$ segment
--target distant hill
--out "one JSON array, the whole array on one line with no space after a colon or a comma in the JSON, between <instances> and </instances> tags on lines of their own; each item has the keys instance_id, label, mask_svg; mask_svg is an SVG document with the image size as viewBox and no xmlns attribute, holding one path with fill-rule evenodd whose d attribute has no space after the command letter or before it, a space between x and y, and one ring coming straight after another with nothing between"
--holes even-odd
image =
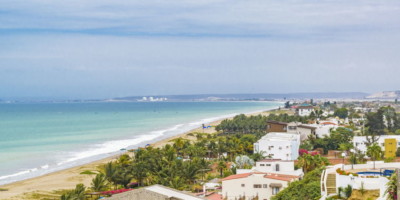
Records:
<instances>
[{"instance_id":1,"label":"distant hill","mask_svg":"<svg viewBox=\"0 0 400 200\"><path fill-rule=\"evenodd\" d=\"M279 94L273 93L267 94L269 93L251 94L209 94L187 95L170 95L152 96L155 98L167 98L172 101L192 101L190 100L197 101L224 101L247 100L265 100L288 99L312 99L310 98L317 99L364 99L368 95L367 93L357 92L328 93L285 93ZM131 101L135 101L140 99L144 96L133 96L131 97L114 98L113 100Z\"/></svg>"},{"instance_id":2,"label":"distant hill","mask_svg":"<svg viewBox=\"0 0 400 200\"><path fill-rule=\"evenodd\" d=\"M366 98L371 99L395 99L400 98L400 90L396 90L398 91L387 91L375 93L367 96Z\"/></svg>"}]
</instances>

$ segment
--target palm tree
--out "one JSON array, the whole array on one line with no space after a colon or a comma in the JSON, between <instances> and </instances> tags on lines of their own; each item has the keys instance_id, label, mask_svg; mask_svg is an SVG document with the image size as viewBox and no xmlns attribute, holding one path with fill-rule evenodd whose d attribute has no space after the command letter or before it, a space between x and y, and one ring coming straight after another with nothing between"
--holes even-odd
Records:
<instances>
[{"instance_id":1,"label":"palm tree","mask_svg":"<svg viewBox=\"0 0 400 200\"><path fill-rule=\"evenodd\" d=\"M61 199L62 200L84 200L86 199L85 195L86 187L82 184L77 184L75 189L68 192L64 194L62 194Z\"/></svg>"},{"instance_id":2,"label":"palm tree","mask_svg":"<svg viewBox=\"0 0 400 200\"><path fill-rule=\"evenodd\" d=\"M221 161L218 162L217 169L220 173L220 176L222 179L223 175L223 170L227 168L226 165L226 163L225 162L221 160Z\"/></svg>"},{"instance_id":3,"label":"palm tree","mask_svg":"<svg viewBox=\"0 0 400 200\"><path fill-rule=\"evenodd\" d=\"M373 159L373 169L375 169L375 163L376 159L377 159L381 158L382 154L382 152L381 148L377 143L373 143L373 144L367 147L367 155Z\"/></svg>"},{"instance_id":4,"label":"palm tree","mask_svg":"<svg viewBox=\"0 0 400 200\"><path fill-rule=\"evenodd\" d=\"M397 198L397 173L393 173L389 180L390 181L386 184L387 188L384 194L387 195L387 200L396 200Z\"/></svg>"},{"instance_id":5,"label":"palm tree","mask_svg":"<svg viewBox=\"0 0 400 200\"><path fill-rule=\"evenodd\" d=\"M102 173L98 173L100 174L97 174L95 178L92 179L91 188L91 190L96 191L94 192L105 191L107 188L107 180L104 174Z\"/></svg>"},{"instance_id":6,"label":"palm tree","mask_svg":"<svg viewBox=\"0 0 400 200\"><path fill-rule=\"evenodd\" d=\"M104 173L105 177L110 183L114 183L115 187L117 185L116 180L115 181L117 171L117 167L114 163L110 162L109 162L103 166L102 172Z\"/></svg>"},{"instance_id":7,"label":"palm tree","mask_svg":"<svg viewBox=\"0 0 400 200\"><path fill-rule=\"evenodd\" d=\"M255 161L258 161L266 158L268 156L265 156L266 152L264 151L259 151L261 152L257 152L253 153L250 157Z\"/></svg>"}]
</instances>

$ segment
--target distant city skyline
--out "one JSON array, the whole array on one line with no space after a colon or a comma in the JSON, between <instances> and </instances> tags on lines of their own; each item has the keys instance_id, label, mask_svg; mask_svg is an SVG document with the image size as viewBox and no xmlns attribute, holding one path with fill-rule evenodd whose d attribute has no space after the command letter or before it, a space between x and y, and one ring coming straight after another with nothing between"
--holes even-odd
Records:
<instances>
[{"instance_id":1,"label":"distant city skyline","mask_svg":"<svg viewBox=\"0 0 400 200\"><path fill-rule=\"evenodd\" d=\"M139 1L116 1L92 0L85 1L33 0L29 1L15 0L4 0L0 9L0 98L48 97L53 98L106 98L132 96L202 94L325 92L372 92L399 90L400 58L397 54L400 50L400 2L395 0L381 1L324 1L293 0L281 1L262 0L250 1L205 0L201 1L161 1L157 0Z\"/></svg>"}]
</instances>

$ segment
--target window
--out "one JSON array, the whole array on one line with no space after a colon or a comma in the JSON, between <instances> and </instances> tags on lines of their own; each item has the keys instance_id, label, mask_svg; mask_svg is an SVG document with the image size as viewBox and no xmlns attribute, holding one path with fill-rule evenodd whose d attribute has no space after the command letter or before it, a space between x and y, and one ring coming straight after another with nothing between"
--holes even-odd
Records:
<instances>
[{"instance_id":1,"label":"window","mask_svg":"<svg viewBox=\"0 0 400 200\"><path fill-rule=\"evenodd\" d=\"M260 164L260 166L265 166L265 164Z\"/></svg>"},{"instance_id":2,"label":"window","mask_svg":"<svg viewBox=\"0 0 400 200\"><path fill-rule=\"evenodd\" d=\"M290 146L286 146L287 150L289 147Z\"/></svg>"},{"instance_id":3,"label":"window","mask_svg":"<svg viewBox=\"0 0 400 200\"><path fill-rule=\"evenodd\" d=\"M278 187L272 187L272 194L275 195L279 192L280 188Z\"/></svg>"},{"instance_id":4,"label":"window","mask_svg":"<svg viewBox=\"0 0 400 200\"><path fill-rule=\"evenodd\" d=\"M272 165L270 164L266 164L266 166L270 167Z\"/></svg>"},{"instance_id":5,"label":"window","mask_svg":"<svg viewBox=\"0 0 400 200\"><path fill-rule=\"evenodd\" d=\"M282 150L282 147L279 147L279 150Z\"/></svg>"},{"instance_id":6,"label":"window","mask_svg":"<svg viewBox=\"0 0 400 200\"><path fill-rule=\"evenodd\" d=\"M241 187L245 187L245 184L241 184Z\"/></svg>"},{"instance_id":7,"label":"window","mask_svg":"<svg viewBox=\"0 0 400 200\"><path fill-rule=\"evenodd\" d=\"M256 188L262 188L262 185L260 184L254 184L253 187Z\"/></svg>"},{"instance_id":8,"label":"window","mask_svg":"<svg viewBox=\"0 0 400 200\"><path fill-rule=\"evenodd\" d=\"M289 130L296 130L298 128L295 126L289 126Z\"/></svg>"},{"instance_id":9,"label":"window","mask_svg":"<svg viewBox=\"0 0 400 200\"><path fill-rule=\"evenodd\" d=\"M268 188L268 184L263 184L263 188Z\"/></svg>"},{"instance_id":10,"label":"window","mask_svg":"<svg viewBox=\"0 0 400 200\"><path fill-rule=\"evenodd\" d=\"M280 171L280 167L279 164L275 164L277 165L275 167L276 171Z\"/></svg>"}]
</instances>

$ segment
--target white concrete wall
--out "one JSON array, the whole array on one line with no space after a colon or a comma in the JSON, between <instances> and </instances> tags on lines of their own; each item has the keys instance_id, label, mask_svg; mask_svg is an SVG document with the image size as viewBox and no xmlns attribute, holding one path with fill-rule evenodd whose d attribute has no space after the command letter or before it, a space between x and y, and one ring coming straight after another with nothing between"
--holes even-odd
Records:
<instances>
[{"instance_id":1,"label":"white concrete wall","mask_svg":"<svg viewBox=\"0 0 400 200\"><path fill-rule=\"evenodd\" d=\"M270 199L272 195L272 189L270 186L271 183L280 183L283 187L279 190L282 190L287 187L288 183L285 181L264 178L264 174L253 174L246 178L242 178L229 180L222 182L222 192L223 198L227 197L228 200L234 200L241 196L246 196L246 200L250 200L258 195L260 200L266 199ZM261 187L263 188L254 188L254 184L261 184L262 186L267 183L267 188ZM244 184L244 187L241 185Z\"/></svg>"},{"instance_id":2,"label":"white concrete wall","mask_svg":"<svg viewBox=\"0 0 400 200\"><path fill-rule=\"evenodd\" d=\"M300 137L298 134L284 133L277 133L271 132L264 136L258 141L254 145L254 152L262 152L263 150L265 157L270 155L272 159L290 160L295 160L298 158L298 154L300 143Z\"/></svg>"},{"instance_id":3,"label":"white concrete wall","mask_svg":"<svg viewBox=\"0 0 400 200\"><path fill-rule=\"evenodd\" d=\"M366 142L367 142L366 136L354 136L353 139L353 143L354 147L365 153L367 150ZM381 146L383 152L385 149L384 145L385 139L391 139L393 138L397 140L397 146L400 146L400 135L382 135L381 137L380 135L377 143Z\"/></svg>"}]
</instances>

